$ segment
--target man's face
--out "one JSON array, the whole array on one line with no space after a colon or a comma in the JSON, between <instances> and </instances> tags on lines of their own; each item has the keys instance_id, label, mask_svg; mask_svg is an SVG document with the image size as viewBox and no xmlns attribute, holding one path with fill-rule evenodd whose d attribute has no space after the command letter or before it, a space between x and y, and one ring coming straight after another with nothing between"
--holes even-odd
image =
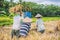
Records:
<instances>
[{"instance_id":1,"label":"man's face","mask_svg":"<svg viewBox=\"0 0 60 40\"><path fill-rule=\"evenodd\" d=\"M40 17L37 17L37 19L40 19Z\"/></svg>"}]
</instances>

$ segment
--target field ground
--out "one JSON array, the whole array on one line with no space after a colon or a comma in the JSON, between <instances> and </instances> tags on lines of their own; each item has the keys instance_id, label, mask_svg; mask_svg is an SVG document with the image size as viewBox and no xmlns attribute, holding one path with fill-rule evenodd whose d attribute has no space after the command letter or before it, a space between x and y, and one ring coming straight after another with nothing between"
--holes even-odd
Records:
<instances>
[{"instance_id":1,"label":"field ground","mask_svg":"<svg viewBox=\"0 0 60 40\"><path fill-rule=\"evenodd\" d=\"M19 40L60 40L60 29L57 28L59 24L59 28L60 28L60 21L48 21L44 23L46 28L45 32L42 34L40 32L38 32L36 30L34 30L36 28L35 23L32 23L30 32L28 33L28 36L25 38L24 37L19 38ZM10 28L9 27L7 28L7 27L4 27L3 29L2 28L0 28L1 31L0 31L0 40L11 40L11 38L10 38L11 36L10 36L10 33L11 33L11 25ZM15 36L12 40L17 40ZM44 19L44 18L43 18ZM47 19L47 18L46 19ZM2 30L1 29L2 29Z\"/></svg>"},{"instance_id":2,"label":"field ground","mask_svg":"<svg viewBox=\"0 0 60 40\"><path fill-rule=\"evenodd\" d=\"M60 17L44 17L42 18L44 22L49 21L51 21L60 20ZM33 20L34 23L36 20L36 18L32 18Z\"/></svg>"}]
</instances>

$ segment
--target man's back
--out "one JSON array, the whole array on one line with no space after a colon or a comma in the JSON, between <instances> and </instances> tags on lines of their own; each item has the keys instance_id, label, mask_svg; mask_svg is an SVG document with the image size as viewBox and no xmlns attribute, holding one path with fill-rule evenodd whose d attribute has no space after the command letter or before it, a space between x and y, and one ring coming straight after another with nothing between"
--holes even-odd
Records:
<instances>
[{"instance_id":1,"label":"man's back","mask_svg":"<svg viewBox=\"0 0 60 40\"><path fill-rule=\"evenodd\" d=\"M20 27L20 15L16 15L18 16L14 16L13 21L13 29L18 30Z\"/></svg>"}]
</instances>

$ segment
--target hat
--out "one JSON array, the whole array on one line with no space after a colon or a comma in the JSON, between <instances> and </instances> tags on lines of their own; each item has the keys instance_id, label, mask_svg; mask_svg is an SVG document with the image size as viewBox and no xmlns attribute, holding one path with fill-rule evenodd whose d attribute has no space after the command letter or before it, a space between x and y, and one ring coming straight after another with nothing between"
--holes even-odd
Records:
<instances>
[{"instance_id":1,"label":"hat","mask_svg":"<svg viewBox=\"0 0 60 40\"><path fill-rule=\"evenodd\" d=\"M42 17L42 15L38 14L34 17Z\"/></svg>"},{"instance_id":2,"label":"hat","mask_svg":"<svg viewBox=\"0 0 60 40\"><path fill-rule=\"evenodd\" d=\"M23 22L32 22L32 19L28 17L27 17L23 19Z\"/></svg>"}]
</instances>

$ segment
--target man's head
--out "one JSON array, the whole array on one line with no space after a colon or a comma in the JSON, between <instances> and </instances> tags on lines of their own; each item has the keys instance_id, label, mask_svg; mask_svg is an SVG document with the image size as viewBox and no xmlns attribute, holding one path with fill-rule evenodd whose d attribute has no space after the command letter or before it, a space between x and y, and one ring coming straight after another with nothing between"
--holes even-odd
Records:
<instances>
[{"instance_id":1,"label":"man's head","mask_svg":"<svg viewBox=\"0 0 60 40\"><path fill-rule=\"evenodd\" d=\"M26 23L32 22L32 19L28 17L27 17L23 19L23 22L28 22Z\"/></svg>"},{"instance_id":2,"label":"man's head","mask_svg":"<svg viewBox=\"0 0 60 40\"><path fill-rule=\"evenodd\" d=\"M37 19L42 18L42 15L38 14L35 16Z\"/></svg>"}]
</instances>

